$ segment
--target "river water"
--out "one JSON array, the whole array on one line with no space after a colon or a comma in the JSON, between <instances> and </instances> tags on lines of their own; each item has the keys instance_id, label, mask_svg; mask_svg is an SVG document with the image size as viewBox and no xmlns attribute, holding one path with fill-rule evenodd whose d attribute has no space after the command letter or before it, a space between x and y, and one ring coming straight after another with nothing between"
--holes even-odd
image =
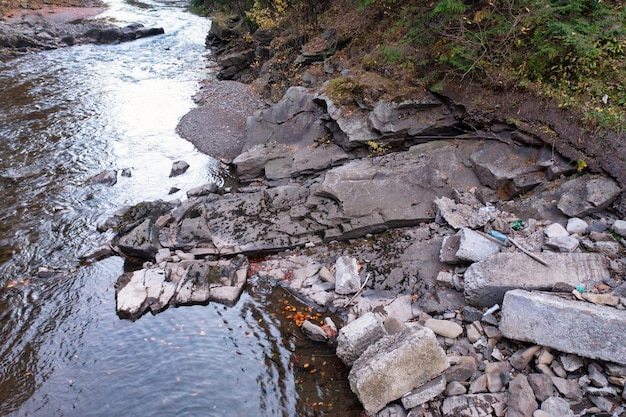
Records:
<instances>
[{"instance_id":1,"label":"river water","mask_svg":"<svg viewBox=\"0 0 626 417\"><path fill-rule=\"evenodd\" d=\"M165 35L117 45L72 47L25 56L0 66L0 339L0 416L358 416L358 404L347 387L346 372L329 347L310 344L286 317L284 307L306 308L273 283L254 278L236 307L228 308L217 304L170 309L156 316L146 316L135 322L121 320L116 316L114 282L129 266L118 256L82 266L77 259L99 237L95 227L121 206L146 200L184 198L185 189L223 178L219 162L199 152L175 133L176 122L194 105L191 99L201 79L210 77L203 43L211 21L188 13L180 3L110 0L104 16L125 24L133 22L165 28ZM119 177L116 186L89 185L88 179L105 170L131 169L132 177ZM172 162L181 158L192 166L183 176L168 178ZM40 266L61 271L48 278L36 276ZM172 186L183 190L168 196Z\"/></svg>"}]
</instances>

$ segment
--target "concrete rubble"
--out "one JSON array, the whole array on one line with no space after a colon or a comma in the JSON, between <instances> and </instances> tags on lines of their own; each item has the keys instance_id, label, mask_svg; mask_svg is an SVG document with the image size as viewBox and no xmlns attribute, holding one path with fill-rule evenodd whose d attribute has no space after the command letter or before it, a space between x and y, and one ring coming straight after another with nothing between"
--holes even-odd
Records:
<instances>
[{"instance_id":1,"label":"concrete rubble","mask_svg":"<svg viewBox=\"0 0 626 417\"><path fill-rule=\"evenodd\" d=\"M216 302L235 304L249 275L273 281L322 312L339 312L344 320L338 329L305 321L302 331L318 343L336 344L336 353L350 369L349 382L369 416L507 416L538 417L578 415L626 416L626 341L624 337L626 302L624 240L626 221L609 209L623 188L612 179L586 172L567 179L576 167L528 132L506 125L500 140L425 140L419 135L452 129L458 122L443 102L427 93L421 101L402 103L380 102L369 111L360 108L351 113L327 96L301 87L289 89L281 102L248 118L248 136L232 167L241 182L231 189L214 184L199 187L184 201L154 202L121 209L99 228L113 236L107 244L119 255L143 260L143 269L120 276L116 286L118 315L135 320L148 312L155 314L170 306ZM402 110L412 114L405 121L393 119ZM531 136L534 143L516 142L514 138Z\"/></svg>"}]
</instances>

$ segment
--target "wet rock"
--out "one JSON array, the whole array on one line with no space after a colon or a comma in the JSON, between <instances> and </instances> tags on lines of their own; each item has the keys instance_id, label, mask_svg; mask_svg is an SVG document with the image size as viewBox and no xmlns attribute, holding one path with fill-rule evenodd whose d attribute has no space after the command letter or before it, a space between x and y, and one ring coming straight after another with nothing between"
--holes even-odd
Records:
<instances>
[{"instance_id":1,"label":"wet rock","mask_svg":"<svg viewBox=\"0 0 626 417\"><path fill-rule=\"evenodd\" d=\"M213 182L209 182L211 183L204 184L200 186L189 189L186 194L188 198L198 197L207 195L215 193L219 190L219 186Z\"/></svg>"},{"instance_id":2,"label":"wet rock","mask_svg":"<svg viewBox=\"0 0 626 417\"><path fill-rule=\"evenodd\" d=\"M146 259L153 259L160 248L160 245L158 241L158 229L150 219L146 219L140 224L134 228L127 234L121 237L117 242L117 246L121 252L128 256Z\"/></svg>"},{"instance_id":3,"label":"wet rock","mask_svg":"<svg viewBox=\"0 0 626 417\"><path fill-rule=\"evenodd\" d=\"M303 332L310 340L320 342L324 342L328 340L328 336L325 330L321 327L315 324L308 320L305 320L301 327Z\"/></svg>"},{"instance_id":4,"label":"wet rock","mask_svg":"<svg viewBox=\"0 0 626 417\"><path fill-rule=\"evenodd\" d=\"M184 161L180 160L178 161L173 162L169 177L172 177L181 175L186 172L189 167L189 164Z\"/></svg>"},{"instance_id":5,"label":"wet rock","mask_svg":"<svg viewBox=\"0 0 626 417\"><path fill-rule=\"evenodd\" d=\"M534 411L537 410L538 406L534 393L525 375L519 373L510 383L506 397L507 408L506 417L532 417Z\"/></svg>"},{"instance_id":6,"label":"wet rock","mask_svg":"<svg viewBox=\"0 0 626 417\"><path fill-rule=\"evenodd\" d=\"M455 396L444 399L441 411L442 417L489 417L493 416L494 412L493 406L497 404L505 401L505 393L499 393L497 394L472 394Z\"/></svg>"},{"instance_id":7,"label":"wet rock","mask_svg":"<svg viewBox=\"0 0 626 417\"><path fill-rule=\"evenodd\" d=\"M89 179L89 183L94 184L99 184L111 186L115 185L117 182L117 170L109 170L100 173Z\"/></svg>"},{"instance_id":8,"label":"wet rock","mask_svg":"<svg viewBox=\"0 0 626 417\"><path fill-rule=\"evenodd\" d=\"M505 292L514 288L537 289L550 289L558 283L568 283L574 286L586 281L602 281L610 276L605 258L599 254L577 253L558 254L552 253L542 253L538 256L549 265L542 265L525 254L519 253L500 253L484 261L472 264L464 274L465 289L464 294L469 303L480 306L489 306L501 303Z\"/></svg>"},{"instance_id":9,"label":"wet rock","mask_svg":"<svg viewBox=\"0 0 626 417\"><path fill-rule=\"evenodd\" d=\"M416 387L421 386L441 374L449 365L446 355L438 344L435 335L430 329L424 328L408 329L401 333L384 337L367 349L355 362L348 377L352 391L356 394L368 413L375 413L382 409L386 404L399 398Z\"/></svg>"},{"instance_id":10,"label":"wet rock","mask_svg":"<svg viewBox=\"0 0 626 417\"><path fill-rule=\"evenodd\" d=\"M359 289L361 284L357 259L350 257L342 256L337 259L335 266L336 267L335 274L335 292L338 294L344 295L356 293Z\"/></svg>"},{"instance_id":11,"label":"wet rock","mask_svg":"<svg viewBox=\"0 0 626 417\"><path fill-rule=\"evenodd\" d=\"M336 354L346 365L351 366L368 347L383 337L386 333L382 323L375 314L370 312L365 314L358 319L353 321L347 325L340 329L337 339L337 347Z\"/></svg>"},{"instance_id":12,"label":"wet rock","mask_svg":"<svg viewBox=\"0 0 626 417\"><path fill-rule=\"evenodd\" d=\"M558 297L520 290L508 291L504 299L500 328L505 337L515 340L522 340L554 348L561 351L622 364L626 364L626 335L620 330L626 318L626 312L609 307L595 305L582 302L566 300ZM555 318L559 319L555 327ZM600 337L603 343L597 342Z\"/></svg>"},{"instance_id":13,"label":"wet rock","mask_svg":"<svg viewBox=\"0 0 626 417\"><path fill-rule=\"evenodd\" d=\"M116 295L116 307L119 317L135 320L147 311L151 304L156 304L152 311L156 312L168 305L174 293L175 284L166 281L166 272L162 269L145 269L124 275L118 280Z\"/></svg>"},{"instance_id":14,"label":"wet rock","mask_svg":"<svg viewBox=\"0 0 626 417\"><path fill-rule=\"evenodd\" d=\"M441 394L446 389L446 380L443 375L437 377L414 390L409 393L402 396L401 401L405 409L411 409L428 401Z\"/></svg>"},{"instance_id":15,"label":"wet rock","mask_svg":"<svg viewBox=\"0 0 626 417\"><path fill-rule=\"evenodd\" d=\"M176 271L157 268L146 269L123 275L119 278L116 287L116 309L120 317L136 320L149 310L153 313L157 313L172 305L207 304L210 300L227 305L233 305L239 297L245 285L248 263L246 257L240 256L227 261L185 261L178 264Z\"/></svg>"},{"instance_id":16,"label":"wet rock","mask_svg":"<svg viewBox=\"0 0 626 417\"><path fill-rule=\"evenodd\" d=\"M605 209L618 197L621 192L620 188L613 180L606 178L597 178L579 177L563 184L560 188L562 194L557 206L565 214L571 217L582 217Z\"/></svg>"}]
</instances>

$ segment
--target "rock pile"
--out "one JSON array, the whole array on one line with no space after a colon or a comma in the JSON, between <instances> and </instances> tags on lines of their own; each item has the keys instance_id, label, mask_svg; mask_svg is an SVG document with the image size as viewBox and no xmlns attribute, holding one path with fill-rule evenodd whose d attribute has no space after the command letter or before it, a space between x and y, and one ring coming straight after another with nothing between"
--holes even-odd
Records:
<instances>
[{"instance_id":1,"label":"rock pile","mask_svg":"<svg viewBox=\"0 0 626 417\"><path fill-rule=\"evenodd\" d=\"M145 260L144 269L119 278L117 286L117 314L131 319L175 305L215 301L233 304L244 287L246 272L274 280L321 309L345 312L345 322L336 339L338 356L350 367L350 384L371 416L513 416L624 415L626 371L626 342L623 331L626 320L626 287L623 283L625 221L606 211L621 192L620 184L603 175L575 174L577 168L535 137L512 124L474 133L460 132L453 110L427 92L419 103L379 103L370 110L342 108L325 95L299 87L288 90L283 101L250 117L242 151L232 164L242 183L232 191L210 184L202 195L191 193L186 201L145 203L121 210L100 228L114 231L110 244L118 254ZM335 326L326 320L322 325L306 321L302 330L317 341L334 340ZM445 131L445 140L435 137Z\"/></svg>"},{"instance_id":2,"label":"rock pile","mask_svg":"<svg viewBox=\"0 0 626 417\"><path fill-rule=\"evenodd\" d=\"M0 21L0 57L6 58L20 55L28 52L32 52L55 49L68 46L93 43L98 44L112 44L130 41L141 38L163 34L164 30L160 28L147 28L140 24L133 24L123 27L102 21L92 20L86 20L78 22L64 23L52 23L44 18L40 13L25 14L18 23Z\"/></svg>"}]
</instances>

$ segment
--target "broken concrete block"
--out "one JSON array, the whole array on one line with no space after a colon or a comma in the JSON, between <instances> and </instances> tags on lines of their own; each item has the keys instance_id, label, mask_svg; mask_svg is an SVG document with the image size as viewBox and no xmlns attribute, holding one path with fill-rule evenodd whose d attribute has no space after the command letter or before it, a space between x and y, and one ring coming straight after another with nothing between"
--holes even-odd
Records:
<instances>
[{"instance_id":1,"label":"broken concrete block","mask_svg":"<svg viewBox=\"0 0 626 417\"><path fill-rule=\"evenodd\" d=\"M408 410L424 403L441 394L446 389L446 381L445 376L441 375L405 395L401 399L402 405Z\"/></svg>"},{"instance_id":2,"label":"broken concrete block","mask_svg":"<svg viewBox=\"0 0 626 417\"><path fill-rule=\"evenodd\" d=\"M555 296L521 290L512 290L505 295L502 310L500 328L505 337L516 340L528 341L540 345L554 348L561 351L595 359L599 359L626 365L626 334L623 330L626 322L626 311L618 310L610 307L563 299Z\"/></svg>"},{"instance_id":3,"label":"broken concrete block","mask_svg":"<svg viewBox=\"0 0 626 417\"><path fill-rule=\"evenodd\" d=\"M383 337L377 342L368 348L355 362L348 376L351 389L357 396L368 413L373 414L379 411L388 403L400 398L409 391L426 383L441 374L449 365L448 360L443 350L438 344L435 334L429 329L423 328L408 329L400 333Z\"/></svg>"},{"instance_id":4,"label":"broken concrete block","mask_svg":"<svg viewBox=\"0 0 626 417\"><path fill-rule=\"evenodd\" d=\"M494 412L493 405L500 403L505 401L505 393L499 393L497 394L472 394L449 397L444 400L441 411L443 417L492 417Z\"/></svg>"},{"instance_id":5,"label":"broken concrete block","mask_svg":"<svg viewBox=\"0 0 626 417\"><path fill-rule=\"evenodd\" d=\"M337 339L337 345L336 354L347 366L351 366L368 347L376 342L386 334L383 324L374 313L368 312L356 320L343 327L339 332Z\"/></svg>"},{"instance_id":6,"label":"broken concrete block","mask_svg":"<svg viewBox=\"0 0 626 417\"><path fill-rule=\"evenodd\" d=\"M467 228L463 228L460 232L460 236L459 247L456 253L456 257L466 261L475 262L482 261L499 252L501 247L501 245L483 236L477 232Z\"/></svg>"},{"instance_id":7,"label":"broken concrete block","mask_svg":"<svg viewBox=\"0 0 626 417\"><path fill-rule=\"evenodd\" d=\"M361 284L360 280L358 263L355 258L345 256L341 256L336 260L335 285L335 293L343 295L352 294L358 291Z\"/></svg>"},{"instance_id":8,"label":"broken concrete block","mask_svg":"<svg viewBox=\"0 0 626 417\"><path fill-rule=\"evenodd\" d=\"M542 253L537 255L549 265L543 265L521 252L514 253L500 253L493 256L484 261L472 264L466 271L464 275L464 292L466 300L471 304L479 306L490 306L501 303L505 293L509 290L519 288L531 290L550 289L557 283L566 283L575 286L587 281L593 281L600 282L610 278L607 262L603 255L588 253Z\"/></svg>"}]
</instances>

